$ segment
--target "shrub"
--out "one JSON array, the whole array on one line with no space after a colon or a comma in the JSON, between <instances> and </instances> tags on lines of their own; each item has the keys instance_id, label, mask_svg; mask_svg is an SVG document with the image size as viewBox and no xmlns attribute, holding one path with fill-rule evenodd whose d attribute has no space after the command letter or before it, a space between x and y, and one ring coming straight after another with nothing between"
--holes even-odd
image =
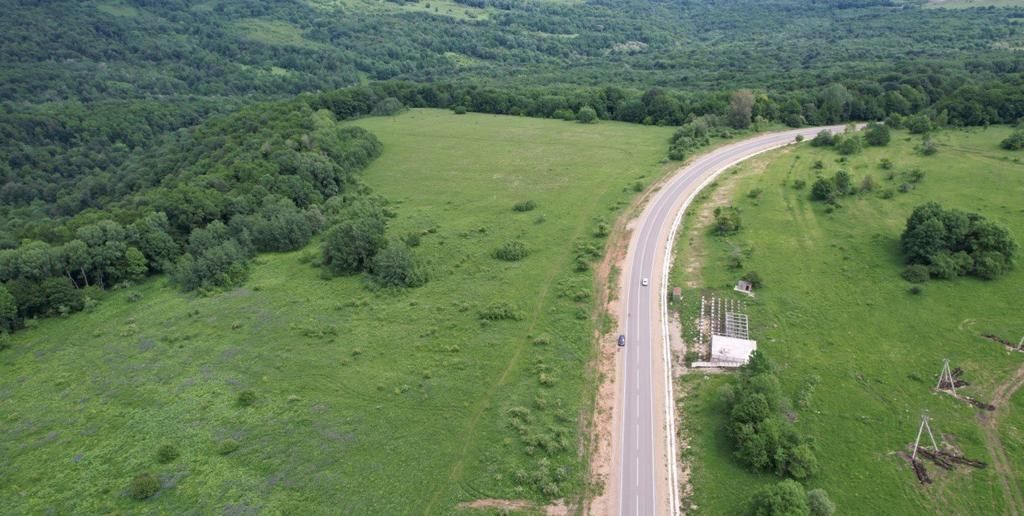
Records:
<instances>
[{"instance_id":1,"label":"shrub","mask_svg":"<svg viewBox=\"0 0 1024 516\"><path fill-rule=\"evenodd\" d=\"M835 512L836 508L835 504L831 501L826 491L820 488L811 490L807 492L807 503L811 516L830 516Z\"/></svg>"},{"instance_id":2,"label":"shrub","mask_svg":"<svg viewBox=\"0 0 1024 516\"><path fill-rule=\"evenodd\" d=\"M764 190L760 188L756 188L751 190L747 193L748 198L755 199L759 198L762 194Z\"/></svg>"},{"instance_id":3,"label":"shrub","mask_svg":"<svg viewBox=\"0 0 1024 516\"><path fill-rule=\"evenodd\" d=\"M404 111L408 108L404 105L401 101L394 97L387 97L376 104L370 113L377 116L388 116L395 115Z\"/></svg>"},{"instance_id":4,"label":"shrub","mask_svg":"<svg viewBox=\"0 0 1024 516\"><path fill-rule=\"evenodd\" d=\"M852 178L848 172L841 170L834 175L833 180L835 187L836 194L847 195L853 193Z\"/></svg>"},{"instance_id":5,"label":"shrub","mask_svg":"<svg viewBox=\"0 0 1024 516\"><path fill-rule=\"evenodd\" d=\"M583 106L579 111L576 116L576 120L581 123L585 123L588 124L592 123L596 123L598 119L596 111L592 107L588 106Z\"/></svg>"},{"instance_id":6,"label":"shrub","mask_svg":"<svg viewBox=\"0 0 1024 516\"><path fill-rule=\"evenodd\" d=\"M915 114L906 118L904 123L911 134L924 134L930 132L933 128L932 122L928 116L923 114Z\"/></svg>"},{"instance_id":7,"label":"shrub","mask_svg":"<svg viewBox=\"0 0 1024 516\"><path fill-rule=\"evenodd\" d=\"M936 146L930 137L926 136L925 137L917 148L917 151L924 156L930 156L936 154L938 150Z\"/></svg>"},{"instance_id":8,"label":"shrub","mask_svg":"<svg viewBox=\"0 0 1024 516\"><path fill-rule=\"evenodd\" d=\"M166 444L159 447L156 454L157 462L164 464L171 463L179 457L179 453L173 445Z\"/></svg>"},{"instance_id":9,"label":"shrub","mask_svg":"<svg viewBox=\"0 0 1024 516\"><path fill-rule=\"evenodd\" d=\"M794 180L793 184L793 188L799 190L803 190L806 186L806 181L801 179L797 179L799 180Z\"/></svg>"},{"instance_id":10,"label":"shrub","mask_svg":"<svg viewBox=\"0 0 1024 516\"><path fill-rule=\"evenodd\" d=\"M251 406L255 403L256 399L256 393L252 390L244 390L239 393L237 400L237 405L243 407L247 407Z\"/></svg>"},{"instance_id":11,"label":"shrub","mask_svg":"<svg viewBox=\"0 0 1024 516\"><path fill-rule=\"evenodd\" d=\"M860 135L848 133L837 139L836 148L839 153L844 156L858 153L863 150L864 142Z\"/></svg>"},{"instance_id":12,"label":"shrub","mask_svg":"<svg viewBox=\"0 0 1024 516\"><path fill-rule=\"evenodd\" d=\"M820 170L824 169L824 162L821 160L815 160L814 165L813 163L812 168L816 170Z\"/></svg>"},{"instance_id":13,"label":"shrub","mask_svg":"<svg viewBox=\"0 0 1024 516\"><path fill-rule=\"evenodd\" d=\"M926 282L929 278L929 267L922 265L916 264L914 265L908 265L904 270L901 275L906 281L913 283L921 283Z\"/></svg>"},{"instance_id":14,"label":"shrub","mask_svg":"<svg viewBox=\"0 0 1024 516\"><path fill-rule=\"evenodd\" d=\"M565 108L561 108L556 110L552 113L552 118L570 121L575 119L575 114L570 110Z\"/></svg>"},{"instance_id":15,"label":"shrub","mask_svg":"<svg viewBox=\"0 0 1024 516\"><path fill-rule=\"evenodd\" d=\"M217 444L216 452L220 455L228 455L236 451L240 447L240 443L238 441L229 438L221 441Z\"/></svg>"},{"instance_id":16,"label":"shrub","mask_svg":"<svg viewBox=\"0 0 1024 516\"><path fill-rule=\"evenodd\" d=\"M804 492L803 488L798 482L791 480L784 480L773 486L765 486L754 493L751 503L751 513L757 516L806 516L810 514L807 497Z\"/></svg>"},{"instance_id":17,"label":"shrub","mask_svg":"<svg viewBox=\"0 0 1024 516\"><path fill-rule=\"evenodd\" d=\"M520 311L517 306L507 302L494 302L479 311L479 315L481 319L494 321L507 320L513 320L517 321L522 319L523 315Z\"/></svg>"},{"instance_id":18,"label":"shrub","mask_svg":"<svg viewBox=\"0 0 1024 516\"><path fill-rule=\"evenodd\" d=\"M756 271L748 271L743 275L741 279L750 283L754 289L760 289L763 285L762 279Z\"/></svg>"},{"instance_id":19,"label":"shrub","mask_svg":"<svg viewBox=\"0 0 1024 516\"><path fill-rule=\"evenodd\" d=\"M799 143L803 141L804 140L804 136L801 134L797 134L795 138L796 143Z\"/></svg>"},{"instance_id":20,"label":"shrub","mask_svg":"<svg viewBox=\"0 0 1024 516\"><path fill-rule=\"evenodd\" d=\"M922 181L925 174L921 169L915 168L906 173L907 180L911 183L918 183Z\"/></svg>"},{"instance_id":21,"label":"shrub","mask_svg":"<svg viewBox=\"0 0 1024 516\"><path fill-rule=\"evenodd\" d=\"M894 165L892 161L887 158L884 158L880 160L879 167L884 170L888 170L892 169Z\"/></svg>"},{"instance_id":22,"label":"shrub","mask_svg":"<svg viewBox=\"0 0 1024 516\"><path fill-rule=\"evenodd\" d=\"M536 208L536 203L531 200L517 202L513 207L513 210L517 212L527 212L532 210Z\"/></svg>"},{"instance_id":23,"label":"shrub","mask_svg":"<svg viewBox=\"0 0 1024 516\"><path fill-rule=\"evenodd\" d=\"M735 207L730 206L728 207L719 207L715 209L714 214L715 222L713 232L718 235L729 235L734 234L740 230L742 224L739 209Z\"/></svg>"},{"instance_id":24,"label":"shrub","mask_svg":"<svg viewBox=\"0 0 1024 516\"><path fill-rule=\"evenodd\" d=\"M946 278L962 275L972 275L987 279L991 279L1006 272L1012 267L1017 245L1005 228L989 221L977 214L945 209L936 203L927 203L916 208L908 219L905 230L901 236L901 250L908 265L916 268L911 277L918 278L922 268L935 277Z\"/></svg>"},{"instance_id":25,"label":"shrub","mask_svg":"<svg viewBox=\"0 0 1024 516\"><path fill-rule=\"evenodd\" d=\"M459 115L463 115L467 113L467 108L461 105L457 105L451 108L454 114Z\"/></svg>"},{"instance_id":26,"label":"shrub","mask_svg":"<svg viewBox=\"0 0 1024 516\"><path fill-rule=\"evenodd\" d=\"M512 262L521 260L528 256L529 250L523 242L516 240L512 240L506 242L493 253L494 257L500 260Z\"/></svg>"},{"instance_id":27,"label":"shrub","mask_svg":"<svg viewBox=\"0 0 1024 516\"><path fill-rule=\"evenodd\" d=\"M381 202L365 200L354 203L343 209L339 216L340 222L329 229L324 237L322 247L322 263L332 274L342 274L366 271L370 268L373 256L387 244L385 236L387 215Z\"/></svg>"},{"instance_id":28,"label":"shrub","mask_svg":"<svg viewBox=\"0 0 1024 516\"><path fill-rule=\"evenodd\" d=\"M426 274L419 265L408 245L400 241L392 241L373 257L371 268L372 276L377 283L386 287L411 288L421 286L427 282Z\"/></svg>"},{"instance_id":29,"label":"shrub","mask_svg":"<svg viewBox=\"0 0 1024 516\"><path fill-rule=\"evenodd\" d=\"M890 141L891 137L889 128L885 125L874 122L870 122L864 130L864 139L867 144L873 146L886 146Z\"/></svg>"},{"instance_id":30,"label":"shrub","mask_svg":"<svg viewBox=\"0 0 1024 516\"><path fill-rule=\"evenodd\" d=\"M917 285L913 285L908 289L908 293L912 295L919 295L923 292L923 288L921 286Z\"/></svg>"},{"instance_id":31,"label":"shrub","mask_svg":"<svg viewBox=\"0 0 1024 516\"><path fill-rule=\"evenodd\" d=\"M1016 130L1008 137L1000 143L1001 148L1008 150L1019 150L1024 149L1024 130Z\"/></svg>"},{"instance_id":32,"label":"shrub","mask_svg":"<svg viewBox=\"0 0 1024 516\"><path fill-rule=\"evenodd\" d=\"M834 138L831 132L826 129L818 133L811 141L811 146L817 147L832 146L834 143Z\"/></svg>"},{"instance_id":33,"label":"shrub","mask_svg":"<svg viewBox=\"0 0 1024 516\"><path fill-rule=\"evenodd\" d=\"M819 177L813 184L811 188L811 199L814 200L826 202L830 202L834 201L835 195L835 186L833 182L821 177Z\"/></svg>"},{"instance_id":34,"label":"shrub","mask_svg":"<svg viewBox=\"0 0 1024 516\"><path fill-rule=\"evenodd\" d=\"M906 193L910 192L913 188L914 187L910 184L905 182L901 183L898 187L898 191L901 193Z\"/></svg>"},{"instance_id":35,"label":"shrub","mask_svg":"<svg viewBox=\"0 0 1024 516\"><path fill-rule=\"evenodd\" d=\"M153 475L149 473L141 473L133 478L130 483L128 489L130 497L136 500L144 500L151 497L157 493L160 488L159 480Z\"/></svg>"},{"instance_id":36,"label":"shrub","mask_svg":"<svg viewBox=\"0 0 1024 516\"><path fill-rule=\"evenodd\" d=\"M876 187L876 183L871 175L867 175L861 182L859 189L862 192L869 192L874 191Z\"/></svg>"}]
</instances>

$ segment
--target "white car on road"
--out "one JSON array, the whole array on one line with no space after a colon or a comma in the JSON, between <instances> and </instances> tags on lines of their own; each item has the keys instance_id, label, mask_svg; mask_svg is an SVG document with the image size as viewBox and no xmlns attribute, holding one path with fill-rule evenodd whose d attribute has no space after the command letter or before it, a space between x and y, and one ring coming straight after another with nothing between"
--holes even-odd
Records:
<instances>
[{"instance_id":1,"label":"white car on road","mask_svg":"<svg viewBox=\"0 0 1024 516\"><path fill-rule=\"evenodd\" d=\"M648 286L649 282L648 278L643 278L641 282L641 285L644 286Z\"/></svg>"}]
</instances>

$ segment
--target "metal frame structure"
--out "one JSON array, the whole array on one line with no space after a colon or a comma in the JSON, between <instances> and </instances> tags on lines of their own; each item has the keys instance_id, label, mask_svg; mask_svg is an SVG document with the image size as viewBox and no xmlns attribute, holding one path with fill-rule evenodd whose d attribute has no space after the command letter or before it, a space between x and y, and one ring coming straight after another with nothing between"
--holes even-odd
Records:
<instances>
[{"instance_id":1,"label":"metal frame structure","mask_svg":"<svg viewBox=\"0 0 1024 516\"><path fill-rule=\"evenodd\" d=\"M949 388L955 397L957 395L955 382L955 378L952 374L948 359L944 359L943 369L940 374L938 382L936 386L936 390L944 390L942 387L943 381L948 382Z\"/></svg>"},{"instance_id":2,"label":"metal frame structure","mask_svg":"<svg viewBox=\"0 0 1024 516\"><path fill-rule=\"evenodd\" d=\"M912 460L916 460L916 455L918 450L921 437L924 430L927 430L928 434L933 446L933 451L938 452L938 448L929 423L929 417L926 413L922 415L921 422L914 445L912 456Z\"/></svg>"}]
</instances>

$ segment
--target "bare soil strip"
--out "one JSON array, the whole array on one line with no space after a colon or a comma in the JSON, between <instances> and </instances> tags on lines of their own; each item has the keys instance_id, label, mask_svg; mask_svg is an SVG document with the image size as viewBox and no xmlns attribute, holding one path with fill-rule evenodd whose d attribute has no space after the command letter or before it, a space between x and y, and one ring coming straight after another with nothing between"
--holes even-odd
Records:
<instances>
[{"instance_id":1,"label":"bare soil strip","mask_svg":"<svg viewBox=\"0 0 1024 516\"><path fill-rule=\"evenodd\" d=\"M985 411L979 412L977 416L984 435L985 443L991 457L994 469L1000 482L1009 513L1014 516L1024 515L1024 495L1007 456L998 432L998 416L1016 391L1024 385L1024 364L1014 373L1014 375L996 389L991 404L996 407L996 411L991 412Z\"/></svg>"}]
</instances>

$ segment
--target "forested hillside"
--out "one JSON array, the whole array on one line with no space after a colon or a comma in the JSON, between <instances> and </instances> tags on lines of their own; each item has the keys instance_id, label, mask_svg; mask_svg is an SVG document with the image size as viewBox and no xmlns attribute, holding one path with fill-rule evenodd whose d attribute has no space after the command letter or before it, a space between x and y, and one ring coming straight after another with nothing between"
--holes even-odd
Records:
<instances>
[{"instance_id":1,"label":"forested hillside","mask_svg":"<svg viewBox=\"0 0 1024 516\"><path fill-rule=\"evenodd\" d=\"M1024 60L1020 55L1024 9L925 10L913 3L882 1L737 0L716 2L640 0L571 2L534 0L378 1L191 1L106 0L95 2L7 2L0 28L0 245L8 264L45 247L60 255L64 245L100 245L81 236L97 224L116 223L123 229L147 219L175 240L175 252L158 258L116 230L121 251L105 258L90 257L75 275L67 258L54 258L43 272L25 273L26 265L5 267L3 281L62 277L76 287L122 279L123 273L105 274L103 267L127 267L127 248L143 252L148 273L167 271L193 231L215 221L228 224L263 210L306 211L343 192L357 170L376 154L372 136L332 130L323 110L340 119L410 107L439 107L491 113L572 119L583 116L647 124L683 126L672 140L670 157L680 160L713 136L774 122L793 126L882 119L894 127L1011 123L1024 116ZM44 308L20 309L21 317L50 312L69 303L46 303Z\"/></svg>"},{"instance_id":2,"label":"forested hillside","mask_svg":"<svg viewBox=\"0 0 1024 516\"><path fill-rule=\"evenodd\" d=\"M282 96L318 89L330 89L372 80L475 80L494 85L624 85L709 90L748 88L775 90L812 89L832 81L891 83L911 81L934 87L984 81L1022 71L1020 55L1023 9L979 9L968 11L917 8L914 4L886 0L832 1L802 0L594 0L583 2L532 0L459 0L452 2L361 0L188 1L104 0L99 1L7 2L0 26L1 98L22 101L133 98L188 94L222 97L240 95Z\"/></svg>"}]
</instances>

